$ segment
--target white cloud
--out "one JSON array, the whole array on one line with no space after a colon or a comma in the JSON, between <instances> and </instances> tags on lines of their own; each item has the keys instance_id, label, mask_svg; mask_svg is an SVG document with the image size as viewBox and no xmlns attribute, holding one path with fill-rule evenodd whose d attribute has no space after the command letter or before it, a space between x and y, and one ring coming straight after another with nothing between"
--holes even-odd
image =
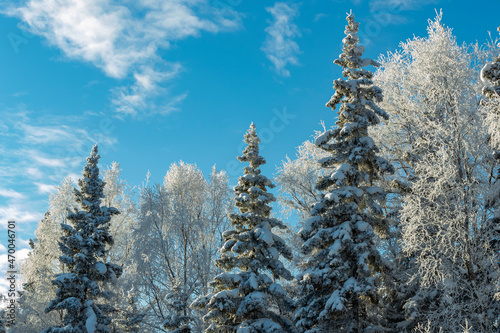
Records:
<instances>
[{"instance_id":1,"label":"white cloud","mask_svg":"<svg viewBox=\"0 0 500 333\"><path fill-rule=\"evenodd\" d=\"M1 224L0 229L7 229L7 225L6 225L5 221L14 221L22 223L27 223L35 221L40 220L43 214L36 211L31 210L25 203L21 204L16 204L12 203L6 206L0 206L0 221L5 222Z\"/></svg>"},{"instance_id":2,"label":"white cloud","mask_svg":"<svg viewBox=\"0 0 500 333\"><path fill-rule=\"evenodd\" d=\"M43 144L52 143L73 141L77 136L83 137L88 136L84 130L77 128L72 128L68 126L63 125L55 126L32 126L21 122L18 126L24 131L24 141L37 144Z\"/></svg>"},{"instance_id":3,"label":"white cloud","mask_svg":"<svg viewBox=\"0 0 500 333\"><path fill-rule=\"evenodd\" d=\"M48 194L53 192L56 186L68 175L78 178L83 166L93 144L97 142L108 150L117 140L112 136L113 126L112 119L107 122L95 115L90 115L77 117L65 116L43 116L29 118L30 112L17 113L5 111L3 120L9 128L11 133L0 145L0 155L5 156L0 161L0 215L0 221L14 220L22 222L22 227L28 232L32 232L36 224L41 218L47 207ZM95 127L91 130L82 126L88 120ZM55 126L55 124L66 124L62 126ZM0 225L0 231L6 226Z\"/></svg>"},{"instance_id":4,"label":"white cloud","mask_svg":"<svg viewBox=\"0 0 500 333\"><path fill-rule=\"evenodd\" d=\"M115 92L113 103L120 114L136 114L143 108L149 97L157 96L162 90L162 83L172 76L178 73L180 65L176 64L165 71L154 71L155 66L167 62L159 56L159 49L168 49L173 42L190 37L197 37L204 31L215 33L225 30L234 29L240 26L240 15L233 10L218 11L211 7L209 0L146 0L130 1L108 0L26 0L20 7L10 7L5 13L19 18L26 23L32 33L43 37L52 45L60 49L66 57L90 63L103 70L106 75L120 79L133 77L135 83L129 88L118 88L118 90L130 90L117 97ZM140 75L150 75L151 86L144 86Z\"/></svg>"},{"instance_id":5,"label":"white cloud","mask_svg":"<svg viewBox=\"0 0 500 333\"><path fill-rule=\"evenodd\" d=\"M41 178L43 175L39 168L35 167L27 167L25 170L27 174L34 178Z\"/></svg>"},{"instance_id":6,"label":"white cloud","mask_svg":"<svg viewBox=\"0 0 500 333\"><path fill-rule=\"evenodd\" d=\"M49 158L42 156L41 156L40 152L35 151L30 149L29 154L29 155L34 162L38 163L39 166L44 166L56 168L66 167L66 163L63 159L57 158Z\"/></svg>"},{"instance_id":7,"label":"white cloud","mask_svg":"<svg viewBox=\"0 0 500 333\"><path fill-rule=\"evenodd\" d=\"M399 25L408 23L410 16L405 14L404 12L417 10L428 4L437 4L440 0L370 0L369 5L371 16L368 20L372 25L371 30L372 28L371 35L377 32L377 28L384 27L388 25Z\"/></svg>"},{"instance_id":8,"label":"white cloud","mask_svg":"<svg viewBox=\"0 0 500 333\"><path fill-rule=\"evenodd\" d=\"M56 186L54 185L47 184L36 182L33 183L37 186L39 194L47 194L54 193L56 190Z\"/></svg>"},{"instance_id":9,"label":"white cloud","mask_svg":"<svg viewBox=\"0 0 500 333\"><path fill-rule=\"evenodd\" d=\"M328 16L328 14L323 13L320 13L316 14L313 20L313 22L317 22L323 18L329 17Z\"/></svg>"},{"instance_id":10,"label":"white cloud","mask_svg":"<svg viewBox=\"0 0 500 333\"><path fill-rule=\"evenodd\" d=\"M9 131L9 129L7 125L2 121L0 121L0 135L6 135Z\"/></svg>"},{"instance_id":11,"label":"white cloud","mask_svg":"<svg viewBox=\"0 0 500 333\"><path fill-rule=\"evenodd\" d=\"M417 10L423 6L430 4L435 4L440 0L370 0L370 12L379 11L384 11L393 12L394 15L401 11Z\"/></svg>"},{"instance_id":12,"label":"white cloud","mask_svg":"<svg viewBox=\"0 0 500 333\"><path fill-rule=\"evenodd\" d=\"M79 179L81 178L81 175L80 174L72 173L68 173L66 177L64 178L69 178L71 179L73 183L77 184Z\"/></svg>"},{"instance_id":13,"label":"white cloud","mask_svg":"<svg viewBox=\"0 0 500 333\"><path fill-rule=\"evenodd\" d=\"M13 199L22 199L26 197L22 194L11 189L0 188L0 196L1 196Z\"/></svg>"},{"instance_id":14,"label":"white cloud","mask_svg":"<svg viewBox=\"0 0 500 333\"><path fill-rule=\"evenodd\" d=\"M116 139L107 135L108 130L101 125L90 133L85 129L74 126L64 125L50 126L52 125L36 126L27 124L26 121L16 123L15 127L22 131L22 141L27 144L32 145L42 145L44 146L48 144L54 145L63 146L69 151L82 151L82 149L90 149L88 146L95 143L103 144L109 146L116 144ZM54 165L58 167L62 165Z\"/></svg>"},{"instance_id":15,"label":"white cloud","mask_svg":"<svg viewBox=\"0 0 500 333\"><path fill-rule=\"evenodd\" d=\"M298 7L294 6L290 6L281 2L277 2L274 6L265 9L273 16L273 20L269 23L272 24L264 30L267 34L266 39L261 49L265 53L267 58L273 63L275 71L280 75L286 77L290 76L290 71L286 68L288 64L294 65L298 65L298 56L300 49L294 38L301 36L297 26L291 22L298 14Z\"/></svg>"},{"instance_id":16,"label":"white cloud","mask_svg":"<svg viewBox=\"0 0 500 333\"><path fill-rule=\"evenodd\" d=\"M15 263L18 265L27 258L30 250L27 246L26 248L27 241L22 240L20 239L16 239L16 244ZM7 253L7 249L3 246L0 249L0 269L2 272L6 272L10 270L9 265ZM0 281L0 294L6 296L10 286L10 283L4 277ZM18 273L16 277L16 289L21 291L21 280ZM25 248L21 248L22 245Z\"/></svg>"},{"instance_id":17,"label":"white cloud","mask_svg":"<svg viewBox=\"0 0 500 333\"><path fill-rule=\"evenodd\" d=\"M166 92L167 89L162 87L161 84L174 78L179 74L182 69L180 64L173 63L167 66L167 69L159 70L144 66L138 71L134 73L135 84L131 87L120 87L113 90L113 103L118 113L122 115L136 115L142 110L148 108L148 113L151 114L157 113L164 114L176 109L178 103L179 103L187 96L184 94L171 98L172 101L176 101L171 108L167 108L163 107L158 110L157 106L148 104L149 99L158 95Z\"/></svg>"}]
</instances>

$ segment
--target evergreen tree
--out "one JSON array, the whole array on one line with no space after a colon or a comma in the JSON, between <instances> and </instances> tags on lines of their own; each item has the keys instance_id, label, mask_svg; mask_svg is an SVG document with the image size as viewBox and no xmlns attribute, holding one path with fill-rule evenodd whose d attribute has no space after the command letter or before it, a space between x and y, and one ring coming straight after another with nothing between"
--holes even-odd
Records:
<instances>
[{"instance_id":1,"label":"evergreen tree","mask_svg":"<svg viewBox=\"0 0 500 333\"><path fill-rule=\"evenodd\" d=\"M330 171L324 176L319 177L316 188L323 193L322 197L314 206L311 212L312 217L306 221L304 227L299 233L305 242L301 249L308 257L303 266L303 270L299 278L299 284L303 296L299 300L296 315L297 328L302 332L370 332L378 329L377 307L379 302L378 288L381 279L389 268L377 248L377 231L382 237L387 230L387 222L383 214L383 204L386 194L384 190L374 184L381 173L393 172L393 167L384 159L377 156L378 148L368 134L368 127L379 123L379 116L388 119L387 113L376 105L383 98L381 89L373 85L371 72L362 68L368 65L379 66L374 60L361 58L365 47L358 45L359 39L357 34L359 25L351 12L347 17L343 52L334 63L343 67L343 75L347 80L341 78L334 81L335 93L326 106L335 109L339 104L337 127L326 131L316 138L315 144L331 155L319 160L321 167Z\"/></svg>"},{"instance_id":2,"label":"evergreen tree","mask_svg":"<svg viewBox=\"0 0 500 333\"><path fill-rule=\"evenodd\" d=\"M481 79L488 84L483 88L483 94L488 98L500 98L500 54L497 59L493 62L486 64L483 68L481 72ZM498 27L498 31L500 32L500 27Z\"/></svg>"},{"instance_id":3,"label":"evergreen tree","mask_svg":"<svg viewBox=\"0 0 500 333\"><path fill-rule=\"evenodd\" d=\"M45 333L67 332L76 333L98 333L109 332L108 327L111 321L107 315L112 309L100 300L109 296L102 289L102 285L115 280L122 274L122 268L115 264L104 261L108 252L107 246L113 245L113 239L109 232L109 224L112 215L119 214L118 210L112 207L102 206L104 182L99 178L99 170L97 165L99 158L97 144L92 149L91 153L83 172L83 177L78 181L79 189L73 190L77 202L81 207L80 212L76 209L66 217L71 224L61 224L64 233L59 244L62 254L59 258L61 264L65 266L67 273L56 274L52 284L57 286L56 298L50 302L45 311L66 310L63 322L65 327L58 326L46 328Z\"/></svg>"},{"instance_id":4,"label":"evergreen tree","mask_svg":"<svg viewBox=\"0 0 500 333\"><path fill-rule=\"evenodd\" d=\"M21 265L20 269L22 273L23 289L19 300L20 312L15 325L16 332L23 333L40 332L48 326L54 326L61 325L63 320L63 310L53 311L47 314L44 311L57 289L51 282L55 274L63 272L64 267L58 266L58 259L61 253L57 243L63 234L60 224L67 221L68 210L77 207L73 193L74 185L70 178L66 178L57 188L55 193L51 194L49 198L49 208L44 217L38 224L35 234L36 238L30 242L31 251Z\"/></svg>"},{"instance_id":5,"label":"evergreen tree","mask_svg":"<svg viewBox=\"0 0 500 333\"><path fill-rule=\"evenodd\" d=\"M140 325L144 318L147 313L140 311L138 304L138 297L136 292L132 289L125 294L121 294L127 304L126 307L122 305L119 311L118 319L116 321L119 328L122 332L133 333L137 333L141 332Z\"/></svg>"},{"instance_id":6,"label":"evergreen tree","mask_svg":"<svg viewBox=\"0 0 500 333\"><path fill-rule=\"evenodd\" d=\"M481 105L485 108L487 113L486 122L488 126L489 140L492 147L496 150L494 157L498 160L500 160L500 135L500 54L493 62L488 63L481 69L480 77L484 84L482 91L482 95L486 98L481 101ZM500 43L498 43L497 48L500 48ZM498 31L500 32L500 27L498 27Z\"/></svg>"},{"instance_id":7,"label":"evergreen tree","mask_svg":"<svg viewBox=\"0 0 500 333\"><path fill-rule=\"evenodd\" d=\"M191 328L189 324L192 320L191 316L186 315L188 306L188 295L182 292L182 285L178 283L172 287L172 292L165 297L168 301L167 306L170 311L170 315L164 320L163 327L171 333L191 333Z\"/></svg>"},{"instance_id":8,"label":"evergreen tree","mask_svg":"<svg viewBox=\"0 0 500 333\"><path fill-rule=\"evenodd\" d=\"M497 132L500 128L500 54L497 59L493 62L485 64L481 72L481 78L485 85L482 92L486 99L481 101L483 106L487 109L487 122L489 126L490 142L494 150L494 156L498 163L500 160L500 133ZM491 244L494 250L500 254L500 171L497 167L494 184L489 194L488 201L488 207L494 208L494 217L488 222L491 226L492 234L494 234ZM500 33L500 26L498 29Z\"/></svg>"},{"instance_id":9,"label":"evergreen tree","mask_svg":"<svg viewBox=\"0 0 500 333\"><path fill-rule=\"evenodd\" d=\"M216 276L211 284L214 289L214 293L198 298L191 306L209 310L204 320L211 323L206 332L272 333L283 332L295 332L292 321L287 317L293 303L277 280L282 279L291 280L292 276L280 260L280 255L291 260L291 251L282 239L273 233L273 228L286 228L282 222L270 216L271 210L270 203L275 201L273 194L266 191L274 186L268 178L261 174L260 166L266 162L259 154L259 140L253 122L244 139L247 146L242 156L238 157L239 161L249 163L235 188L235 205L239 210L239 214L230 214L231 224L234 228L223 233L225 243L220 250L221 256L216 262L217 266L223 268L226 272Z\"/></svg>"},{"instance_id":10,"label":"evergreen tree","mask_svg":"<svg viewBox=\"0 0 500 333\"><path fill-rule=\"evenodd\" d=\"M500 166L500 97L500 54L495 61L484 66L481 72L481 79L486 84L482 91L486 99L481 101L482 106L486 108L487 114L486 121L488 125L489 139L491 145L493 149L493 155L496 162L496 173L494 170L494 181L488 194L487 203L487 208L493 209L493 215L487 222L485 228L486 231L485 236L486 240L489 244L494 255L494 264L497 268L500 264ZM494 284L500 280L498 270L493 270L484 273L484 279L492 288L495 293L495 297L490 300L489 308L492 315L490 320L494 323L495 332L500 331L499 319L500 307L500 290ZM500 47L500 42L497 46ZM500 33L500 26L498 30Z\"/></svg>"}]
</instances>

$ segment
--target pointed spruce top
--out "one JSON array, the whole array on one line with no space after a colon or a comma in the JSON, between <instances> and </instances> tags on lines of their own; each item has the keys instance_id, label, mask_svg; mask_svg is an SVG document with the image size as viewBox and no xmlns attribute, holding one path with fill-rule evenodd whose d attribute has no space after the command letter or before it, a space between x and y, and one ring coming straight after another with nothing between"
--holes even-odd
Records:
<instances>
[{"instance_id":1,"label":"pointed spruce top","mask_svg":"<svg viewBox=\"0 0 500 333\"><path fill-rule=\"evenodd\" d=\"M335 94L331 97L330 101L326 103L326 107L335 109L338 103L342 103L337 124L341 128L349 122L347 130L342 129L342 136L347 137L359 128L363 134L366 130L367 126L379 124L379 118L371 113L374 112L385 119L389 118L388 114L374 103L383 101L382 89L374 85L372 79L374 73L361 67L371 65L377 67L381 65L374 60L367 58L362 58L364 50L364 46L358 45L359 39L357 34L359 25L354 19L352 12L347 15L348 24L345 29L346 36L343 40L344 45L343 52L333 63L343 67L343 75L347 80L341 78L334 81ZM363 116L364 119L355 119L354 113ZM333 137L327 133L328 139ZM339 132L333 136L338 136ZM325 137L320 139L321 142Z\"/></svg>"},{"instance_id":2,"label":"pointed spruce top","mask_svg":"<svg viewBox=\"0 0 500 333\"><path fill-rule=\"evenodd\" d=\"M104 196L103 191L105 183L99 178L99 172L98 163L100 156L98 153L98 147L96 143L92 149L90 155L87 159L87 163L84 168L82 178L78 182L81 191L76 191L77 195L77 201L81 204L84 209L91 211L100 209L101 200Z\"/></svg>"},{"instance_id":3,"label":"pointed spruce top","mask_svg":"<svg viewBox=\"0 0 500 333\"><path fill-rule=\"evenodd\" d=\"M500 54L494 62L488 63L482 68L481 73L481 80L487 84L483 89L483 94L488 98L500 98ZM500 27L498 27L498 31L500 32ZM500 47L500 42L497 46Z\"/></svg>"},{"instance_id":4,"label":"pointed spruce top","mask_svg":"<svg viewBox=\"0 0 500 333\"><path fill-rule=\"evenodd\" d=\"M359 41L358 33L359 27L359 23L355 21L355 17L351 10L347 15L346 19L348 23L345 28L344 32L346 36L342 41L344 45L343 48L343 53L339 55L339 59L335 59L334 63L343 67L346 68L356 69L371 65L378 67L380 64L371 59L365 58L366 59L361 58L364 51L364 46L358 45ZM359 77L352 72L354 71L344 70L343 75L352 79Z\"/></svg>"},{"instance_id":5,"label":"pointed spruce top","mask_svg":"<svg viewBox=\"0 0 500 333\"><path fill-rule=\"evenodd\" d=\"M244 142L248 144L246 148L243 152L243 155L238 157L239 162L249 162L251 167L245 167L245 174L260 174L259 166L266 163L265 159L259 155L259 143L261 142L257 135L256 130L256 125L252 122L249 129L244 137Z\"/></svg>"}]
</instances>

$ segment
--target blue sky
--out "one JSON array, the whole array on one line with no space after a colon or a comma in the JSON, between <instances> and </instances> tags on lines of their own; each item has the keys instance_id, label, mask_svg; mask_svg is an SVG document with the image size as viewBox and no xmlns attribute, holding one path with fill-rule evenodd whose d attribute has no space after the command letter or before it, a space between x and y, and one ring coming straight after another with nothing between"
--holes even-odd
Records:
<instances>
[{"instance_id":1,"label":"blue sky","mask_svg":"<svg viewBox=\"0 0 500 333\"><path fill-rule=\"evenodd\" d=\"M171 163L181 160L197 164L206 175L215 163L219 169L226 169L234 184L243 167L235 159L241 152L243 135L251 122L255 122L263 142L262 153L269 163L262 169L271 177L282 159L295 154L295 148L321 128L320 121L333 126L335 113L323 106L333 93L332 81L341 75L341 69L331 63L341 51L346 12L352 9L360 26L360 40L366 47L365 56L373 58L397 48L400 42L414 36L426 36L427 19L436 17L436 10L443 9L443 22L453 28L459 42L487 41L489 30L496 37L496 27L500 25L500 3L489 0L467 1L385 0L317 0L297 2L234 0L73 0L69 1L31 0L0 3L0 151L0 230L6 230L7 220L17 220L19 228L18 247L25 248L46 208L48 196L65 177L78 178L93 143L99 142L102 169L114 161L120 162L124 177L133 185L141 185L149 169L153 181L161 182Z\"/></svg>"}]
</instances>

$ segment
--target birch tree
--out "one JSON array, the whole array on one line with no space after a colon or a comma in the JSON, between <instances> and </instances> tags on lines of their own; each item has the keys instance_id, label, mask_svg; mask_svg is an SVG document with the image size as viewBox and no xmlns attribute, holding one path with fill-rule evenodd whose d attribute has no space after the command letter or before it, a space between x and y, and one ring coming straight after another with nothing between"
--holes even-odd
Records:
<instances>
[{"instance_id":1,"label":"birch tree","mask_svg":"<svg viewBox=\"0 0 500 333\"><path fill-rule=\"evenodd\" d=\"M431 331L459 332L467 324L476 332L488 331L493 322L489 308L496 308L493 299L492 277L496 269L492 264L491 252L484 240L486 222L489 214L485 206L493 162L487 143L487 128L484 122L485 114L479 103L481 85L478 81L481 60L486 57L484 50L476 46L458 45L451 31L441 23L442 17L440 13L435 20L429 22L427 38L416 37L402 44L399 50L381 59L381 68L374 79L384 91L386 99L381 105L393 116L371 132L384 154L396 167L396 175L392 178L395 189L393 197L394 237L401 235L400 248L395 242L393 259L404 253L397 276L400 296L408 298L404 306L406 320L398 324L400 329L429 325Z\"/></svg>"}]
</instances>

